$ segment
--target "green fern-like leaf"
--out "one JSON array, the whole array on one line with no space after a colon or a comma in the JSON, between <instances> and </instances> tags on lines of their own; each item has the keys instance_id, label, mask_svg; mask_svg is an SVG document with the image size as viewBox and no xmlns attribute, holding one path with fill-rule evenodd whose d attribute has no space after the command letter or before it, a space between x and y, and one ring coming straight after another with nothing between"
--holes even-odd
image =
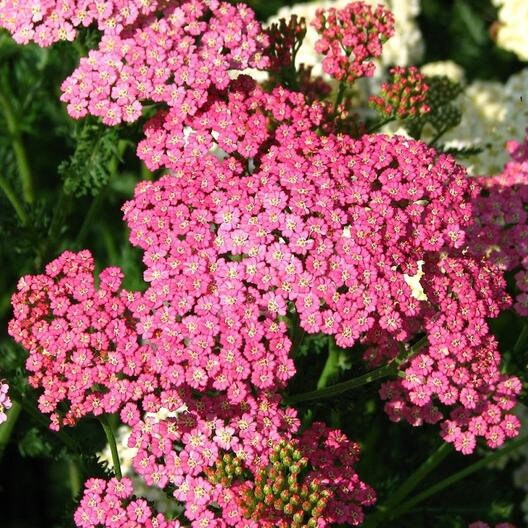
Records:
<instances>
[{"instance_id":1,"label":"green fern-like leaf","mask_svg":"<svg viewBox=\"0 0 528 528\"><path fill-rule=\"evenodd\" d=\"M88 194L95 195L105 186L109 179L111 162L119 156L116 148L118 137L118 128L105 126L94 120L88 119L74 131L75 150L70 159L63 162L59 165L58 171L63 179L65 193L81 196Z\"/></svg>"}]
</instances>

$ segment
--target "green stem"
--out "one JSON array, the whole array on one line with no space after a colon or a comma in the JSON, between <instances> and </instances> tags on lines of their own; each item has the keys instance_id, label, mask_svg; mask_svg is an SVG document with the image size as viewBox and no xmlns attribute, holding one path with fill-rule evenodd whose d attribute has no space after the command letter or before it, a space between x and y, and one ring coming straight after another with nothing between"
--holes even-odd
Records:
<instances>
[{"instance_id":1,"label":"green stem","mask_svg":"<svg viewBox=\"0 0 528 528\"><path fill-rule=\"evenodd\" d=\"M389 117L380 121L367 130L367 133L372 133L378 130L387 124L394 121L396 119L393 117Z\"/></svg>"},{"instance_id":2,"label":"green stem","mask_svg":"<svg viewBox=\"0 0 528 528\"><path fill-rule=\"evenodd\" d=\"M64 189L61 189L58 196L46 237L42 239L36 252L34 267L39 270L45 262L47 262L50 256L55 250L55 246L61 232L65 225L65 220L70 210L71 204L71 197L64 192Z\"/></svg>"},{"instance_id":3,"label":"green stem","mask_svg":"<svg viewBox=\"0 0 528 528\"><path fill-rule=\"evenodd\" d=\"M425 478L453 451L450 444L443 442L437 450L407 478L395 492L391 494L389 498L384 503L378 507L378 511L374 515L368 519L364 526L366 528L375 528L388 514L390 515L392 509L400 504L420 483Z\"/></svg>"},{"instance_id":4,"label":"green stem","mask_svg":"<svg viewBox=\"0 0 528 528\"><path fill-rule=\"evenodd\" d=\"M388 520L392 520L406 513L412 508L432 496L450 487L461 480L486 467L491 463L512 452L519 448L528 442L528 435L525 435L511 442L505 447L492 454L485 457L441 481L422 492L392 511L387 517Z\"/></svg>"},{"instance_id":5,"label":"green stem","mask_svg":"<svg viewBox=\"0 0 528 528\"><path fill-rule=\"evenodd\" d=\"M13 400L11 408L7 411L7 419L0 427L0 461L8 444L14 428L19 416L22 409L19 403Z\"/></svg>"},{"instance_id":6,"label":"green stem","mask_svg":"<svg viewBox=\"0 0 528 528\"><path fill-rule=\"evenodd\" d=\"M66 460L68 471L69 480L72 497L74 499L77 497L81 489L81 478L79 470L73 456L68 455Z\"/></svg>"},{"instance_id":7,"label":"green stem","mask_svg":"<svg viewBox=\"0 0 528 528\"><path fill-rule=\"evenodd\" d=\"M105 248L107 254L110 262L118 262L118 254L116 246L114 239L109 231L105 225L102 231L102 237Z\"/></svg>"},{"instance_id":8,"label":"green stem","mask_svg":"<svg viewBox=\"0 0 528 528\"><path fill-rule=\"evenodd\" d=\"M99 420L102 426L106 436L110 449L114 468L114 472L117 478L120 479L122 478L121 466L114 433L113 428L109 420L105 417L101 417Z\"/></svg>"},{"instance_id":9,"label":"green stem","mask_svg":"<svg viewBox=\"0 0 528 528\"><path fill-rule=\"evenodd\" d=\"M329 380L334 377L338 368L339 350L336 344L334 339L330 336L328 346L328 356L318 381L317 385L317 389L321 389L327 386Z\"/></svg>"},{"instance_id":10,"label":"green stem","mask_svg":"<svg viewBox=\"0 0 528 528\"><path fill-rule=\"evenodd\" d=\"M18 198L11 187L9 183L4 177L0 176L0 188L4 193L14 209L22 225L26 225L28 221L28 217L23 207Z\"/></svg>"},{"instance_id":11,"label":"green stem","mask_svg":"<svg viewBox=\"0 0 528 528\"><path fill-rule=\"evenodd\" d=\"M103 201L104 190L102 189L96 197L92 201L83 221L76 238L75 242L78 247L82 245L88 231L92 225L94 219L99 211Z\"/></svg>"},{"instance_id":12,"label":"green stem","mask_svg":"<svg viewBox=\"0 0 528 528\"><path fill-rule=\"evenodd\" d=\"M140 166L140 170L141 180L149 180L149 181L153 180L153 173L148 169L144 163L145 162L141 162Z\"/></svg>"},{"instance_id":13,"label":"green stem","mask_svg":"<svg viewBox=\"0 0 528 528\"><path fill-rule=\"evenodd\" d=\"M293 404L301 402L317 400L333 397L343 393L374 381L397 373L397 366L393 362L378 368L365 374L344 382L339 383L312 391L304 393L289 396L286 400L288 404Z\"/></svg>"},{"instance_id":14,"label":"green stem","mask_svg":"<svg viewBox=\"0 0 528 528\"><path fill-rule=\"evenodd\" d=\"M32 203L34 199L33 180L25 148L21 136L14 110L10 101L10 97L0 89L0 107L5 118L13 149L21 182L22 191L24 199L27 203Z\"/></svg>"},{"instance_id":15,"label":"green stem","mask_svg":"<svg viewBox=\"0 0 528 528\"><path fill-rule=\"evenodd\" d=\"M521 352L521 350L525 343L526 339L528 336L528 324L523 324L523 327L513 348L513 354L515 355Z\"/></svg>"},{"instance_id":16,"label":"green stem","mask_svg":"<svg viewBox=\"0 0 528 528\"><path fill-rule=\"evenodd\" d=\"M400 353L397 358L389 363L355 378L343 382L304 393L288 396L285 401L289 404L293 404L301 402L330 398L385 377L396 375L400 365L412 357L422 348L427 344L427 339L424 337L411 347L404 349L403 353Z\"/></svg>"},{"instance_id":17,"label":"green stem","mask_svg":"<svg viewBox=\"0 0 528 528\"><path fill-rule=\"evenodd\" d=\"M433 138L429 143L429 146L432 147L436 144L441 137L446 133L448 129L447 128L445 129L441 129Z\"/></svg>"},{"instance_id":18,"label":"green stem","mask_svg":"<svg viewBox=\"0 0 528 528\"><path fill-rule=\"evenodd\" d=\"M346 83L344 81L340 81L339 87L334 106L333 113L336 114L339 106L342 102L344 97L346 87Z\"/></svg>"}]
</instances>

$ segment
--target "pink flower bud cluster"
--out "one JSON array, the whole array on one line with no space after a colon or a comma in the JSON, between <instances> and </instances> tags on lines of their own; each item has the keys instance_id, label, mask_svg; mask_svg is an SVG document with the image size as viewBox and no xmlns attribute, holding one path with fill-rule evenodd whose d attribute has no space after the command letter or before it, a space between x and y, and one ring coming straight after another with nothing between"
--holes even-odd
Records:
<instances>
[{"instance_id":1,"label":"pink flower bud cluster","mask_svg":"<svg viewBox=\"0 0 528 528\"><path fill-rule=\"evenodd\" d=\"M183 514L192 527L211 526L230 526L254 528L280 526L290 526L288 508L284 511L269 510L270 503L263 496L253 493L259 481L254 478L272 463L275 468L274 448L285 441L294 441L309 462L309 470L305 476L306 482L319 482L327 497L319 521L321 527L348 521L357 526L363 517L361 506L374 504L375 496L371 488L361 481L354 469L359 453L358 446L350 441L340 431L327 429L323 424L315 424L294 440L300 423L294 410L280 408L280 396L262 391L257 398L250 396L237 405L229 404L222 396L204 396L198 399L188 394L184 397L186 408L175 413L181 403L178 394L168 395L143 406L153 411L161 405L166 412L165 418L151 413L141 417L138 409L131 405L121 413L122 419L133 427L128 446L138 449L133 461L134 470L150 485L172 490L173 497L184 506ZM288 502L286 482L273 479L275 495ZM250 509L247 498L248 492L252 497Z\"/></svg>"},{"instance_id":2,"label":"pink flower bud cluster","mask_svg":"<svg viewBox=\"0 0 528 528\"><path fill-rule=\"evenodd\" d=\"M323 70L331 76L341 81L352 83L360 77L369 77L373 75L376 66L371 60L381 55L383 43L394 34L394 18L391 12L381 5L375 7L360 1L353 1L342 9L330 8L317 10L316 17L311 24L321 36L315 45L315 50L325 56L322 63Z\"/></svg>"},{"instance_id":3,"label":"pink flower bud cluster","mask_svg":"<svg viewBox=\"0 0 528 528\"><path fill-rule=\"evenodd\" d=\"M12 405L11 401L8 394L9 388L8 384L0 380L0 425L7 420L6 411L10 409Z\"/></svg>"},{"instance_id":4,"label":"pink flower bud cluster","mask_svg":"<svg viewBox=\"0 0 528 528\"><path fill-rule=\"evenodd\" d=\"M108 528L179 528L183 525L177 520L169 520L161 514L156 514L146 500L134 496L132 481L126 477L119 480L115 478L108 480L92 478L86 481L84 485L83 495L74 516L75 525L81 528L103 527Z\"/></svg>"},{"instance_id":5,"label":"pink flower bud cluster","mask_svg":"<svg viewBox=\"0 0 528 528\"><path fill-rule=\"evenodd\" d=\"M232 4L215 0L186 0L165 8L160 16L155 15L143 19L137 24L118 34L104 35L97 50L90 51L87 57L81 59L80 66L63 82L61 100L67 103L71 117L78 118L91 114L99 117L108 125L134 121L141 115L142 103L147 100L166 104L171 108L177 108L183 115L194 114L207 98L207 92L210 87L224 89L229 82L229 71L253 67L259 68L268 65L263 53L268 41L252 10L243 4Z\"/></svg>"},{"instance_id":6,"label":"pink flower bud cluster","mask_svg":"<svg viewBox=\"0 0 528 528\"><path fill-rule=\"evenodd\" d=\"M427 96L428 86L425 82L425 78L416 67L401 67L397 66L389 70L391 77L389 81L382 83L380 95L374 95L369 98L369 104L381 115L386 118L391 117L401 119L406 119L420 116L429 112L430 108L425 102Z\"/></svg>"},{"instance_id":7,"label":"pink flower bud cluster","mask_svg":"<svg viewBox=\"0 0 528 528\"><path fill-rule=\"evenodd\" d=\"M33 41L43 48L61 40L73 40L76 35L76 27L86 27L94 23L106 34L119 34L125 27L134 23L138 18L155 12L158 7L167 3L165 0L14 0L3 0L0 4L0 26L8 30L13 36L14 40L20 44L26 44Z\"/></svg>"},{"instance_id":8,"label":"pink flower bud cluster","mask_svg":"<svg viewBox=\"0 0 528 528\"><path fill-rule=\"evenodd\" d=\"M471 239L470 250L477 255L485 255L503 271L513 272L517 289L515 297L514 309L522 316L528 316L528 150L528 136L523 144L511 140L507 146L512 159L506 164L502 173L492 178L482 178L482 191L475 201L476 221L470 232Z\"/></svg>"},{"instance_id":9,"label":"pink flower bud cluster","mask_svg":"<svg viewBox=\"0 0 528 528\"><path fill-rule=\"evenodd\" d=\"M297 504L304 509L317 492L326 499L319 506L319 526L324 527L340 522L360 523L363 518L361 507L375 503L375 494L369 486L360 481L353 467L359 457L359 447L350 441L338 430L331 430L317 422L296 440L291 440L291 433L297 430L299 424L294 411L280 410L278 397L264 394L257 399L250 398L238 406L225 405L221 398L207 397L203 400L194 400L188 409L164 418L148 415L141 420L133 419L134 425L129 444L138 449L133 466L147 483L170 492L182 509L180 521L193 528L214 526L255 528L281 526L293 526L288 506L282 511L270 506L269 498L279 499L280 506ZM108 481L91 479L86 483L83 497L74 517L78 527L104 526L112 527L147 526L180 527L179 521L167 521L161 514L155 517L146 501L133 497L132 481L126 478ZM281 472L290 469L298 461L305 467L302 488L295 485L297 472L293 471L287 482ZM292 461L278 457L278 448L293 444L297 447ZM276 477L261 489L266 497L257 491L263 475L271 470ZM298 490L301 494L296 497L289 492Z\"/></svg>"},{"instance_id":10,"label":"pink flower bud cluster","mask_svg":"<svg viewBox=\"0 0 528 528\"><path fill-rule=\"evenodd\" d=\"M145 363L148 347L139 343L137 330L128 307L130 294L120 289L122 274L118 268L107 268L100 273L98 288L94 282L94 261L88 250L77 253L66 252L46 266L46 274L22 277L12 300L14 315L8 326L9 334L30 353L25 366L30 373L29 382L33 387L44 389L38 401L41 412L51 415L53 430L65 425L74 425L82 416L118 412L125 402L138 400L154 390L154 380Z\"/></svg>"},{"instance_id":11,"label":"pink flower bud cluster","mask_svg":"<svg viewBox=\"0 0 528 528\"><path fill-rule=\"evenodd\" d=\"M273 73L280 73L293 68L295 64L295 57L297 52L301 46L306 33L306 19L303 17L298 18L295 13L287 20L283 18L266 29L270 42L270 46L268 50L268 55L270 59L269 71Z\"/></svg>"}]
</instances>

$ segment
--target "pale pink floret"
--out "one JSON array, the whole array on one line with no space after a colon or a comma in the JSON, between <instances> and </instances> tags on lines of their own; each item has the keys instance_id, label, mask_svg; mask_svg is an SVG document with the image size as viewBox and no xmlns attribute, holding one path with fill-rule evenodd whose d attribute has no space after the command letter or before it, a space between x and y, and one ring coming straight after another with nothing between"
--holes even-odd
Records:
<instances>
[{"instance_id":1,"label":"pale pink floret","mask_svg":"<svg viewBox=\"0 0 528 528\"><path fill-rule=\"evenodd\" d=\"M7 420L6 410L7 412L11 408L12 404L11 400L8 394L9 388L8 384L0 380L0 424Z\"/></svg>"}]
</instances>

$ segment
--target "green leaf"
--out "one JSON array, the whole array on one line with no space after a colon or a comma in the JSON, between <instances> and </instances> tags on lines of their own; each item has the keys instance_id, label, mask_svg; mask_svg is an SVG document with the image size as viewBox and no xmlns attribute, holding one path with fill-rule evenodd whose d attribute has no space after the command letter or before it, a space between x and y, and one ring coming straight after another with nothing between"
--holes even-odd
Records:
<instances>
[{"instance_id":1,"label":"green leaf","mask_svg":"<svg viewBox=\"0 0 528 528\"><path fill-rule=\"evenodd\" d=\"M44 439L38 428L33 427L27 431L18 444L18 448L21 456L30 458L39 457L43 457L48 458L52 456L52 445Z\"/></svg>"}]
</instances>

